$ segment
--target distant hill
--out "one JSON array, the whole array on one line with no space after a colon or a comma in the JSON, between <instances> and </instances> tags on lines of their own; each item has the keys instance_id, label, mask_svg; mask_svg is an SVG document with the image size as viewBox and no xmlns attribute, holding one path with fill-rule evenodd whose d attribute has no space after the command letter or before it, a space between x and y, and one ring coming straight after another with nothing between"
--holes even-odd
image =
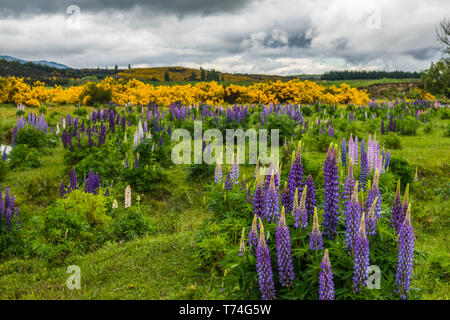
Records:
<instances>
[{"instance_id":1,"label":"distant hill","mask_svg":"<svg viewBox=\"0 0 450 320\"><path fill-rule=\"evenodd\" d=\"M38 64L30 62L21 62L20 60L12 59L4 59L0 58L0 76L5 77L9 77L13 76L23 78L28 83L32 83L36 81L40 81L50 86L56 85L74 85L89 81L101 80L108 76L114 76L118 71L114 70L98 69L86 69L56 68L51 65L42 64Z\"/></svg>"},{"instance_id":2,"label":"distant hill","mask_svg":"<svg viewBox=\"0 0 450 320\"><path fill-rule=\"evenodd\" d=\"M320 75L307 76L297 75L288 76L272 75L249 74L233 73L224 73L216 70L196 69L176 66L174 67L163 67L141 68L136 68L120 71L116 76L128 79L134 78L140 80L154 82L167 82L168 80L174 82L199 81L209 81L213 80L217 81L234 82L276 81L278 80L285 81L298 78L311 80L320 78Z\"/></svg>"},{"instance_id":3,"label":"distant hill","mask_svg":"<svg viewBox=\"0 0 450 320\"><path fill-rule=\"evenodd\" d=\"M9 56L4 56L0 55L0 59L2 59L8 61L16 61L22 63L31 63L39 65L42 65L58 69L71 69L71 68L65 65L58 63L50 61L44 60L33 61L29 61L13 57Z\"/></svg>"}]
</instances>

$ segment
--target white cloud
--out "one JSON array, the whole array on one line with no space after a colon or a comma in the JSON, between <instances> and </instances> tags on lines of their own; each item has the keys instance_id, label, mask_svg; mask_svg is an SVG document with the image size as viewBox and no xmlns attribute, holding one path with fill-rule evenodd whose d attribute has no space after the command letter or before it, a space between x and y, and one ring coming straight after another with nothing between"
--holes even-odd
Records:
<instances>
[{"instance_id":1,"label":"white cloud","mask_svg":"<svg viewBox=\"0 0 450 320\"><path fill-rule=\"evenodd\" d=\"M420 70L426 68L432 60L436 60L441 56L435 38L435 28L445 12L450 12L450 3L444 0L412 1L401 0L397 1L307 0L258 0L241 7L220 8L205 15L206 9L180 18L173 5L169 8L175 12L165 11L159 15L151 14L145 7L133 6L129 9L116 10L115 7L84 11L82 6L78 22L79 29L72 28L65 11L31 14L0 19L0 41L2 48L0 53L30 60L44 59L56 61L75 67L118 66L132 65L151 66L173 65L212 68L227 72L285 74L306 73L320 73L335 68Z\"/></svg>"}]
</instances>

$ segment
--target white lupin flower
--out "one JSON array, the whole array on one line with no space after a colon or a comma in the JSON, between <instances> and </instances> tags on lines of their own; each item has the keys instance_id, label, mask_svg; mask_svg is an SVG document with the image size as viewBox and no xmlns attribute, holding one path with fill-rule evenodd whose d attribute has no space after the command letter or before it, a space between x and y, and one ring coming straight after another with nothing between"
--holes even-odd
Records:
<instances>
[{"instance_id":1,"label":"white lupin flower","mask_svg":"<svg viewBox=\"0 0 450 320\"><path fill-rule=\"evenodd\" d=\"M131 207L131 188L129 184L125 190L125 208Z\"/></svg>"}]
</instances>

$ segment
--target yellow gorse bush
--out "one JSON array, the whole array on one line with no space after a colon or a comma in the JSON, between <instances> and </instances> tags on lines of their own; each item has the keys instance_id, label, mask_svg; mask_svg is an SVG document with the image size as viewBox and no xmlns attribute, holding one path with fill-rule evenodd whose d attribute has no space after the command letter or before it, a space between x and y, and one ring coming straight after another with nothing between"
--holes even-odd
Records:
<instances>
[{"instance_id":1,"label":"yellow gorse bush","mask_svg":"<svg viewBox=\"0 0 450 320\"><path fill-rule=\"evenodd\" d=\"M308 81L293 80L285 82L259 82L249 86L230 85L225 87L215 82L200 82L195 84L179 85L170 86L166 85L154 86L135 79L114 79L109 77L98 83L94 83L95 86L111 92L111 101L119 106L128 103L146 105L151 102L165 106L178 102L187 105L202 103L217 105L232 103L245 104L292 103L297 104L308 104L318 102L329 104L348 104L363 105L368 103L369 95L364 91L353 88L346 84L338 86L324 87L314 82ZM43 103L76 104L89 104L91 96L82 94L88 85L92 85L92 82L81 85L65 88L58 86L51 88L45 87L43 82L36 82L32 85L25 83L22 78L11 77L7 78L0 78L0 103L11 103L18 104L23 103L30 106L38 106Z\"/></svg>"}]
</instances>

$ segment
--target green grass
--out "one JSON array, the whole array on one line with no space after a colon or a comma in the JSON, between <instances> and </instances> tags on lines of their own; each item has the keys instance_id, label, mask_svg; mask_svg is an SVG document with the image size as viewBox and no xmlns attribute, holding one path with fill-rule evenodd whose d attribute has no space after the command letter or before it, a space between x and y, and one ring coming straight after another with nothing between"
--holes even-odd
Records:
<instances>
[{"instance_id":1,"label":"green grass","mask_svg":"<svg viewBox=\"0 0 450 320\"><path fill-rule=\"evenodd\" d=\"M7 299L211 299L220 297L214 290L210 277L200 272L198 259L195 255L195 247L190 232L171 235L160 235L120 244L110 244L95 252L82 257L73 258L72 264L79 266L81 273L81 290L69 290L66 285L67 278L66 267L61 267L48 270L40 260L24 261L13 260L0 266L0 299Z\"/></svg>"}]
</instances>

